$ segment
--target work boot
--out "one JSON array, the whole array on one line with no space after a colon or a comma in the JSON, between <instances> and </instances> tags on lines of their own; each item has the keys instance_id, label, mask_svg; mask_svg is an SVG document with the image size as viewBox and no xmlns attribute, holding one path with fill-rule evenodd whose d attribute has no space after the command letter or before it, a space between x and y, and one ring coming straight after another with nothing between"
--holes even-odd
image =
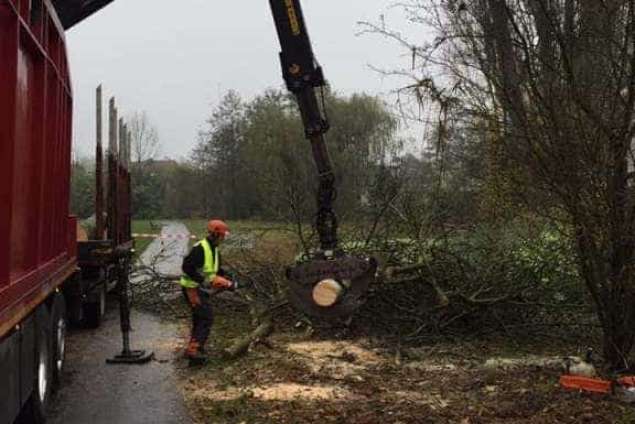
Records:
<instances>
[{"instance_id":1,"label":"work boot","mask_svg":"<svg viewBox=\"0 0 635 424\"><path fill-rule=\"evenodd\" d=\"M191 367L204 365L207 361L207 356L199 352L194 353L196 354L188 354L187 357L189 361L189 366Z\"/></svg>"},{"instance_id":2,"label":"work boot","mask_svg":"<svg viewBox=\"0 0 635 424\"><path fill-rule=\"evenodd\" d=\"M185 352L185 357L190 361L190 366L199 365L203 365L207 361L207 357L201 350L201 346L199 342L193 339L191 339Z\"/></svg>"}]
</instances>

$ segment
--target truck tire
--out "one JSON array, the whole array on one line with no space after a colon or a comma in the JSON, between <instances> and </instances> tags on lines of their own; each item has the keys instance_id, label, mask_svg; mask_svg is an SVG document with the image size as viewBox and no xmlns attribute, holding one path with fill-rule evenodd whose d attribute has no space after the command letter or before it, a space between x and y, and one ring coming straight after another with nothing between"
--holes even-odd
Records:
<instances>
[{"instance_id":1,"label":"truck tire","mask_svg":"<svg viewBox=\"0 0 635 424\"><path fill-rule=\"evenodd\" d=\"M67 313L68 323L75 327L80 327L83 325L84 317L84 310L82 297L79 295L69 295L66 300L67 300Z\"/></svg>"},{"instance_id":2,"label":"truck tire","mask_svg":"<svg viewBox=\"0 0 635 424\"><path fill-rule=\"evenodd\" d=\"M97 288L95 288L96 297L94 301L85 303L83 307L84 323L87 328L97 328L100 326L106 310L107 284L104 282L99 284Z\"/></svg>"},{"instance_id":3,"label":"truck tire","mask_svg":"<svg viewBox=\"0 0 635 424\"><path fill-rule=\"evenodd\" d=\"M67 321L66 310L66 304L64 296L58 292L53 299L51 310L51 324L52 346L52 378L53 390L60 388L65 358Z\"/></svg>"},{"instance_id":4,"label":"truck tire","mask_svg":"<svg viewBox=\"0 0 635 424\"><path fill-rule=\"evenodd\" d=\"M31 424L44 424L46 420L46 414L52 390L52 340L50 320L50 315L46 309L42 307L38 312L37 327L36 331L37 337L33 391L25 407L23 418L20 422Z\"/></svg>"}]
</instances>

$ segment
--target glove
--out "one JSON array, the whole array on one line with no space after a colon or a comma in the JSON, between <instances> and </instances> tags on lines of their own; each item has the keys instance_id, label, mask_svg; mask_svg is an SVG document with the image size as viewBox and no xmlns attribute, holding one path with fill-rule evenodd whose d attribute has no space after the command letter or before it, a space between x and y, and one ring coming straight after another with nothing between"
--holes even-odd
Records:
<instances>
[{"instance_id":1,"label":"glove","mask_svg":"<svg viewBox=\"0 0 635 424\"><path fill-rule=\"evenodd\" d=\"M211 284L213 288L218 289L231 289L234 285L234 283L230 280L226 278L217 275L212 279Z\"/></svg>"},{"instance_id":2,"label":"glove","mask_svg":"<svg viewBox=\"0 0 635 424\"><path fill-rule=\"evenodd\" d=\"M196 307L201 305L201 300L197 288L186 288L186 293L188 300L193 307Z\"/></svg>"}]
</instances>

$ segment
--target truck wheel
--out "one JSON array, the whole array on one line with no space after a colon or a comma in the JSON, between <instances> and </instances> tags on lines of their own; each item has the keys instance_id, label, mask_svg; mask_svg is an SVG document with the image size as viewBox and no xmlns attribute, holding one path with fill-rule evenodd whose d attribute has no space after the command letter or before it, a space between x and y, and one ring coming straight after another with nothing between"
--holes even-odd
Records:
<instances>
[{"instance_id":1,"label":"truck wheel","mask_svg":"<svg viewBox=\"0 0 635 424\"><path fill-rule=\"evenodd\" d=\"M95 289L97 297L94 301L84 304L84 319L85 325L89 328L98 328L101 324L103 318L105 314L106 308L107 287L106 283L102 283Z\"/></svg>"},{"instance_id":2,"label":"truck wheel","mask_svg":"<svg viewBox=\"0 0 635 424\"><path fill-rule=\"evenodd\" d=\"M67 300L67 313L68 323L75 327L80 327L83 325L84 317L84 309L82 297L78 295L69 295L66 300Z\"/></svg>"},{"instance_id":3,"label":"truck wheel","mask_svg":"<svg viewBox=\"0 0 635 424\"><path fill-rule=\"evenodd\" d=\"M52 347L50 319L49 313L42 307L37 322L37 343L36 347L34 380L33 391L25 408L25 416L23 421L32 424L43 424L45 421L45 415L48 405L51 393L52 384Z\"/></svg>"},{"instance_id":4,"label":"truck wheel","mask_svg":"<svg viewBox=\"0 0 635 424\"><path fill-rule=\"evenodd\" d=\"M51 332L53 341L52 358L52 382L54 390L60 387L65 358L66 336L67 325L66 314L66 303L63 295L57 294L53 301L51 311Z\"/></svg>"}]
</instances>

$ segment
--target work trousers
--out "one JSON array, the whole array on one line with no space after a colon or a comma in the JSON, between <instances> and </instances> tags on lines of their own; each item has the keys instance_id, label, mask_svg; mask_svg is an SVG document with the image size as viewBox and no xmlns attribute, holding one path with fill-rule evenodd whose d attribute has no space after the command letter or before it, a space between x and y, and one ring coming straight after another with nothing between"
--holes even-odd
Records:
<instances>
[{"instance_id":1,"label":"work trousers","mask_svg":"<svg viewBox=\"0 0 635 424\"><path fill-rule=\"evenodd\" d=\"M213 313L209 294L197 288L195 292L189 292L184 287L183 292L185 299L192 311L192 318L191 339L192 339L199 343L200 347L204 348L210 334L213 321Z\"/></svg>"}]
</instances>

